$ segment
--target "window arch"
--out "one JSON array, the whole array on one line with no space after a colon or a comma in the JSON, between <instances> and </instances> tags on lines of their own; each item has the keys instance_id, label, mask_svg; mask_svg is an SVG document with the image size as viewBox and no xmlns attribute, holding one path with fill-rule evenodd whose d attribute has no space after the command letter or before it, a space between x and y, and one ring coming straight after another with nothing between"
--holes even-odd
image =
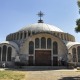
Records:
<instances>
[{"instance_id":1,"label":"window arch","mask_svg":"<svg viewBox=\"0 0 80 80\"><path fill-rule=\"evenodd\" d=\"M2 61L6 61L6 56L7 46L5 45L3 46L2 57Z\"/></svg>"},{"instance_id":2,"label":"window arch","mask_svg":"<svg viewBox=\"0 0 80 80\"><path fill-rule=\"evenodd\" d=\"M23 33L21 31L20 38L21 39L22 39Z\"/></svg>"},{"instance_id":3,"label":"window arch","mask_svg":"<svg viewBox=\"0 0 80 80\"><path fill-rule=\"evenodd\" d=\"M37 39L36 37L35 42L35 48L39 48L39 42L40 42L38 37Z\"/></svg>"},{"instance_id":4,"label":"window arch","mask_svg":"<svg viewBox=\"0 0 80 80\"><path fill-rule=\"evenodd\" d=\"M58 38L59 37L59 33L57 33Z\"/></svg>"},{"instance_id":5,"label":"window arch","mask_svg":"<svg viewBox=\"0 0 80 80\"><path fill-rule=\"evenodd\" d=\"M12 40L14 40L14 34L12 34Z\"/></svg>"},{"instance_id":6,"label":"window arch","mask_svg":"<svg viewBox=\"0 0 80 80\"><path fill-rule=\"evenodd\" d=\"M80 46L78 46L77 49L78 58L78 62L80 62Z\"/></svg>"},{"instance_id":7,"label":"window arch","mask_svg":"<svg viewBox=\"0 0 80 80\"><path fill-rule=\"evenodd\" d=\"M31 31L28 31L28 36L32 35L31 34Z\"/></svg>"},{"instance_id":8,"label":"window arch","mask_svg":"<svg viewBox=\"0 0 80 80\"><path fill-rule=\"evenodd\" d=\"M36 32L32 31L32 35L36 34L34 33Z\"/></svg>"},{"instance_id":9,"label":"window arch","mask_svg":"<svg viewBox=\"0 0 80 80\"><path fill-rule=\"evenodd\" d=\"M0 62L1 60L1 46L0 48Z\"/></svg>"},{"instance_id":10,"label":"window arch","mask_svg":"<svg viewBox=\"0 0 80 80\"><path fill-rule=\"evenodd\" d=\"M29 54L34 54L34 43L35 42L31 41L29 43Z\"/></svg>"},{"instance_id":11,"label":"window arch","mask_svg":"<svg viewBox=\"0 0 80 80\"><path fill-rule=\"evenodd\" d=\"M16 33L14 33L14 40L16 40Z\"/></svg>"},{"instance_id":12,"label":"window arch","mask_svg":"<svg viewBox=\"0 0 80 80\"><path fill-rule=\"evenodd\" d=\"M61 34L61 38L63 41L63 34Z\"/></svg>"},{"instance_id":13,"label":"window arch","mask_svg":"<svg viewBox=\"0 0 80 80\"><path fill-rule=\"evenodd\" d=\"M17 33L17 41L19 38L19 33Z\"/></svg>"},{"instance_id":14,"label":"window arch","mask_svg":"<svg viewBox=\"0 0 80 80\"><path fill-rule=\"evenodd\" d=\"M26 37L27 33L25 31L24 34L24 40Z\"/></svg>"},{"instance_id":15,"label":"window arch","mask_svg":"<svg viewBox=\"0 0 80 80\"><path fill-rule=\"evenodd\" d=\"M7 61L11 61L11 60L12 48L10 47L8 47L7 59Z\"/></svg>"},{"instance_id":16,"label":"window arch","mask_svg":"<svg viewBox=\"0 0 80 80\"><path fill-rule=\"evenodd\" d=\"M76 48L73 48L72 50L73 58L73 62L76 62L77 61L76 56Z\"/></svg>"},{"instance_id":17,"label":"window arch","mask_svg":"<svg viewBox=\"0 0 80 80\"><path fill-rule=\"evenodd\" d=\"M55 33L52 34L55 35Z\"/></svg>"},{"instance_id":18,"label":"window arch","mask_svg":"<svg viewBox=\"0 0 80 80\"><path fill-rule=\"evenodd\" d=\"M15 40L15 32L13 35L13 40Z\"/></svg>"},{"instance_id":19,"label":"window arch","mask_svg":"<svg viewBox=\"0 0 80 80\"><path fill-rule=\"evenodd\" d=\"M41 40L41 48L46 48L46 41L45 37L42 37Z\"/></svg>"},{"instance_id":20,"label":"window arch","mask_svg":"<svg viewBox=\"0 0 80 80\"><path fill-rule=\"evenodd\" d=\"M58 43L57 42L53 42L53 54L58 54Z\"/></svg>"},{"instance_id":21,"label":"window arch","mask_svg":"<svg viewBox=\"0 0 80 80\"><path fill-rule=\"evenodd\" d=\"M47 48L50 49L51 47L51 38L48 38L47 41Z\"/></svg>"}]
</instances>

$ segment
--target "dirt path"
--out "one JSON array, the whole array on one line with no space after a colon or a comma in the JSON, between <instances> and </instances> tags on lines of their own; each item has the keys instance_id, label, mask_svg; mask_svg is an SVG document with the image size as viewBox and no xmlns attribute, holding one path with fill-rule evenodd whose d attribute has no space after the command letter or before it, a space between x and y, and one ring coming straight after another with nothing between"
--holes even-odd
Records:
<instances>
[{"instance_id":1,"label":"dirt path","mask_svg":"<svg viewBox=\"0 0 80 80\"><path fill-rule=\"evenodd\" d=\"M26 75L25 79L26 78L25 80L80 80L80 70L79 72L75 71L59 71L51 70L47 70L45 71L28 71L27 70Z\"/></svg>"}]
</instances>

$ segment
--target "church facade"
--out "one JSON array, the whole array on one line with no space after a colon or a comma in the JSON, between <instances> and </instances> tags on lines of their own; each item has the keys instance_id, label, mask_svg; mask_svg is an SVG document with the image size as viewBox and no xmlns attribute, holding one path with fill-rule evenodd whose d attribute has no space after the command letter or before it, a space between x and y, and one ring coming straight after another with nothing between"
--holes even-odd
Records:
<instances>
[{"instance_id":1,"label":"church facade","mask_svg":"<svg viewBox=\"0 0 80 80\"><path fill-rule=\"evenodd\" d=\"M47 24L45 23L40 19L38 22L38 23L31 24L27 26L24 27L18 31L14 33L10 33L8 36L7 34L6 41L0 43L0 66L4 63L8 66L12 66L14 65L15 67L14 63L18 62L23 64L27 66L55 66L64 65L65 67L65 63L73 63L75 66L80 65L80 43L76 42L75 41L75 37L72 35L68 33L64 32L60 29L59 28L52 25Z\"/></svg>"}]
</instances>

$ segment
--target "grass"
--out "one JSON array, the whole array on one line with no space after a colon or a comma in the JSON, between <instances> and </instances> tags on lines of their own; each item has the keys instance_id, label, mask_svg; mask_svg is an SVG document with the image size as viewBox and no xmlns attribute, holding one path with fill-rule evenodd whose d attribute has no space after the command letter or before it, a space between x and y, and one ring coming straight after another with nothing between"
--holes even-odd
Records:
<instances>
[{"instance_id":1,"label":"grass","mask_svg":"<svg viewBox=\"0 0 80 80\"><path fill-rule=\"evenodd\" d=\"M4 71L0 71L0 80L24 80L25 76L25 72L19 71L12 71L6 70Z\"/></svg>"}]
</instances>

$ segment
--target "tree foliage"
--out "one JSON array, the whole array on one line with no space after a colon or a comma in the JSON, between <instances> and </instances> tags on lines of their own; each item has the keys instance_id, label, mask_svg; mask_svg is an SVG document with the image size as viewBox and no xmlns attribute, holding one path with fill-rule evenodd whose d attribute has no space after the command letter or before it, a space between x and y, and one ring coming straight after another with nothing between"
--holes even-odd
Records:
<instances>
[{"instance_id":1,"label":"tree foliage","mask_svg":"<svg viewBox=\"0 0 80 80\"><path fill-rule=\"evenodd\" d=\"M78 0L77 2L79 9L80 7L80 0Z\"/></svg>"},{"instance_id":2,"label":"tree foliage","mask_svg":"<svg viewBox=\"0 0 80 80\"><path fill-rule=\"evenodd\" d=\"M80 32L80 19L77 19L76 22L77 27L75 29L76 32ZM79 14L80 12L80 0L77 1L77 2L79 9Z\"/></svg>"}]
</instances>

